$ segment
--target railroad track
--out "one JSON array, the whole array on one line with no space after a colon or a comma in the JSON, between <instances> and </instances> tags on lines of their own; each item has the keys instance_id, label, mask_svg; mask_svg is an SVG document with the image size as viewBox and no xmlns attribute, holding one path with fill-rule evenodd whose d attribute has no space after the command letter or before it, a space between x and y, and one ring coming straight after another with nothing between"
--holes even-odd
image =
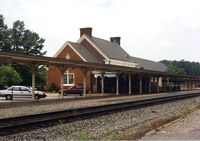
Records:
<instances>
[{"instance_id":1,"label":"railroad track","mask_svg":"<svg viewBox=\"0 0 200 141\"><path fill-rule=\"evenodd\" d=\"M113 104L109 105L104 105L100 106L90 107L60 111L45 113L30 115L25 116L15 117L0 119L0 136L2 136L19 133L19 132L23 132L42 128L47 127L54 126L60 124L60 120L63 123L72 122L78 120L87 119L95 117L113 113L124 110L127 110L131 108L138 108L157 104L174 100L176 100L198 96L200 95L199 93L195 93L197 94L186 94L182 95L166 96L161 97L144 99L135 101L120 103Z\"/></svg>"}]
</instances>

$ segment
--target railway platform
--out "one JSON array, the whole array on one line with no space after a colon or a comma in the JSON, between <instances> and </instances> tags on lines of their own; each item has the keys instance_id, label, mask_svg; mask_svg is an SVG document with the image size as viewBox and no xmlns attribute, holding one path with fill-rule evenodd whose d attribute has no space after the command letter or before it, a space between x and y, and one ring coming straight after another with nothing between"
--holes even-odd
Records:
<instances>
[{"instance_id":1,"label":"railway platform","mask_svg":"<svg viewBox=\"0 0 200 141\"><path fill-rule=\"evenodd\" d=\"M47 97L43 99L41 99L37 101L31 101L31 99L19 99L9 100L5 100L5 98L1 98L0 101L0 109L25 106L43 105L50 104L54 104L68 102L76 101L87 102L106 102L104 101L109 102L115 101L118 102L128 102L132 101L135 102L139 100L146 99L151 99L160 97L171 96L179 95L183 94L187 94L198 93L200 94L200 90L194 90L190 91L180 91L172 92L160 93L142 94L134 94L128 95L130 94L124 95L116 95L108 93L109 94L104 94L104 96L101 96L101 94L93 93L95 94L87 94L87 96L85 97L74 95L64 96L64 99L61 99L59 94L55 93L46 93L47 95Z\"/></svg>"}]
</instances>

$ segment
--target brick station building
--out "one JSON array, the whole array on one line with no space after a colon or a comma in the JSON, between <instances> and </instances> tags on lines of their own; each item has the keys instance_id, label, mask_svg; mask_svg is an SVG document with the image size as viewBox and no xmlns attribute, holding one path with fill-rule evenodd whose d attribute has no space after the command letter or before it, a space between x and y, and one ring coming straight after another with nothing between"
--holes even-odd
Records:
<instances>
[{"instance_id":1,"label":"brick station building","mask_svg":"<svg viewBox=\"0 0 200 141\"><path fill-rule=\"evenodd\" d=\"M64 45L58 50L54 56L56 58L60 58L64 59L73 60L103 64L108 64L120 66L126 66L130 67L156 71L165 72L167 68L164 64L157 62L152 61L131 56L120 46L120 37L111 37L110 40L106 40L92 36L92 28L80 28L80 37L76 43L68 41L64 43ZM64 73L64 88L67 88L71 86L76 85L83 84L83 74L82 70L73 68L73 66L66 69ZM88 70L86 77L86 85L87 89L89 89L94 92L101 92L101 72L97 70ZM142 76L142 92L145 93L149 92L149 83L151 83L151 92L152 92L157 90L157 83L159 83L159 87L163 90L163 84L165 83L161 77L147 76ZM61 88L61 76L60 72L58 68L51 67L47 72L46 85L48 89L52 81L57 87ZM115 72L106 72L105 77L104 88L105 86L105 92L111 92L116 93L116 77ZM128 74L120 73L119 76L119 93L128 93L129 89L129 78ZM140 79L139 74L135 73L136 74L131 74L131 88L132 93L139 93L140 85Z\"/></svg>"}]
</instances>

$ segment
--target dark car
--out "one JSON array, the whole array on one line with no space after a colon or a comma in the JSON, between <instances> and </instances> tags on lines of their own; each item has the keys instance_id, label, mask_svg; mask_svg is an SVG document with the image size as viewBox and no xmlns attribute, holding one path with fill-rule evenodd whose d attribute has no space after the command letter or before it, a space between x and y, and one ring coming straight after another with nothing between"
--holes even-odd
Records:
<instances>
[{"instance_id":1,"label":"dark car","mask_svg":"<svg viewBox=\"0 0 200 141\"><path fill-rule=\"evenodd\" d=\"M84 90L83 86L76 85L78 86L74 85L76 86L72 86L68 89L63 89L63 95L66 96L68 95L66 94L80 94L78 95L83 96ZM90 90L86 89L86 93L89 93L89 91ZM59 94L61 94L61 90L60 89Z\"/></svg>"}]
</instances>

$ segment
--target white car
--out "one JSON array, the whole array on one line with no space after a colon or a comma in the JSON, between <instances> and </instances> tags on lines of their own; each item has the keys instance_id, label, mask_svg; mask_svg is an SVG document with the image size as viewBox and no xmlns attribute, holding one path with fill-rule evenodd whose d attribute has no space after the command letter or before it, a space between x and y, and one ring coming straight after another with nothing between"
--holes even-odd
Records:
<instances>
[{"instance_id":1,"label":"white car","mask_svg":"<svg viewBox=\"0 0 200 141\"><path fill-rule=\"evenodd\" d=\"M5 97L7 101L8 100L12 100L12 98L32 98L32 89L29 88L25 86L12 86L7 89L5 90L0 90L0 97ZM44 92L39 91L35 90L35 99L45 98L46 96Z\"/></svg>"}]
</instances>

